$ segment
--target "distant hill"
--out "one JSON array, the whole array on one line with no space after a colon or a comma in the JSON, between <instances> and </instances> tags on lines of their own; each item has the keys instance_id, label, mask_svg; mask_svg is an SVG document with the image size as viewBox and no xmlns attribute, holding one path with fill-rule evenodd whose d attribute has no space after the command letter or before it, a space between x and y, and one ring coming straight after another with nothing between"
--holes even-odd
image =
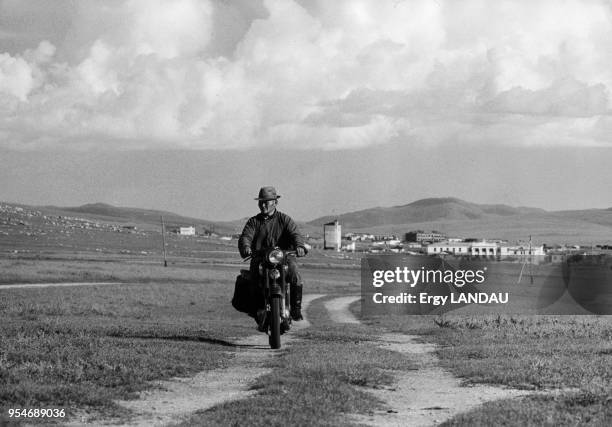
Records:
<instances>
[{"instance_id":1,"label":"distant hill","mask_svg":"<svg viewBox=\"0 0 612 427\"><path fill-rule=\"evenodd\" d=\"M538 243L562 243L591 244L612 243L612 209L594 209L550 212L539 208L523 207L514 207L497 204L477 204L450 197L422 199L409 204L385 208L379 207L332 216L321 217L309 222L310 225L319 227L338 218L344 231L359 231L383 234L396 234L400 236L411 230L438 230L455 237L494 238L506 239L511 241L526 240L531 236Z\"/></svg>"},{"instance_id":2,"label":"distant hill","mask_svg":"<svg viewBox=\"0 0 612 427\"><path fill-rule=\"evenodd\" d=\"M59 207L51 206L50 208L71 212L96 215L101 216L121 218L129 218L137 220L154 220L159 221L160 215L180 217L180 215L168 212L148 209L124 207L118 207L103 203L93 203L75 207Z\"/></svg>"},{"instance_id":3,"label":"distant hill","mask_svg":"<svg viewBox=\"0 0 612 427\"><path fill-rule=\"evenodd\" d=\"M342 214L337 216L325 216L308 222L312 225L322 225L337 219L346 227L355 228L376 227L374 226L441 220L477 220L497 216L505 217L528 214L532 215L545 214L544 210L535 208L519 207L514 207L498 204L491 205L485 204L481 205L450 197L448 198L432 198L422 199L406 205L384 208L380 207Z\"/></svg>"},{"instance_id":4,"label":"distant hill","mask_svg":"<svg viewBox=\"0 0 612 427\"><path fill-rule=\"evenodd\" d=\"M563 218L578 221L582 221L605 226L612 227L612 208L605 209L592 209L582 210L560 211L553 212L553 214Z\"/></svg>"},{"instance_id":5,"label":"distant hill","mask_svg":"<svg viewBox=\"0 0 612 427\"><path fill-rule=\"evenodd\" d=\"M167 227L189 226L192 225L198 228L213 229L218 233L226 233L231 234L236 232L236 227L233 223L217 222L183 216L172 212L149 209L126 207L118 207L103 203L93 203L75 207L67 207L47 206L39 207L39 209L53 213L56 215L75 215L107 221L111 221L124 223L145 224L159 228L161 221L161 216L164 216L164 222Z\"/></svg>"},{"instance_id":6,"label":"distant hill","mask_svg":"<svg viewBox=\"0 0 612 427\"><path fill-rule=\"evenodd\" d=\"M342 225L343 232L360 231L381 234L396 234L401 236L410 230L438 230L455 237L498 238L512 241L525 240L532 236L535 241L541 243L612 244L612 208L559 211L550 211L529 207L516 207L500 204L477 204L451 197L422 199L405 205L389 207L379 207L331 216L324 216L308 222L298 224L303 233L312 236L322 236L322 224L338 219ZM200 231L204 229L213 229L220 234L239 234L247 218L224 222L187 217L171 212L149 209L113 206L105 203L93 203L75 207L44 206L35 208L47 215L78 217L124 225L135 225L139 228L159 230L161 214L168 228L193 225Z\"/></svg>"}]
</instances>

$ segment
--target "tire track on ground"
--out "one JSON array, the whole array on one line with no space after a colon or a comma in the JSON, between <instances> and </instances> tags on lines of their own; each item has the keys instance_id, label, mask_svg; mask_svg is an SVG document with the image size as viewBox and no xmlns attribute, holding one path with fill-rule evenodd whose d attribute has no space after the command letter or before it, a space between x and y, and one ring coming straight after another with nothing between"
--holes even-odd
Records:
<instances>
[{"instance_id":1,"label":"tire track on ground","mask_svg":"<svg viewBox=\"0 0 612 427\"><path fill-rule=\"evenodd\" d=\"M247 398L258 392L250 389L251 384L260 376L267 374L271 370L261 367L269 356L278 356L282 350L270 350L268 342L268 335L260 333L232 341L236 348L236 353L229 367L199 373L189 378L174 378L170 380L153 382L154 389L140 392L139 399L115 402L137 414L127 423L117 419L97 419L95 414L82 413L77 415L78 420L69 421L66 426L99 425L129 426L134 427L165 426L177 423L199 410L204 410L229 401ZM131 283L115 282L60 282L56 283L29 283L0 285L0 289L88 286L127 285ZM308 307L313 300L326 296L322 294L310 294L303 297L303 320L292 324L291 331L298 331L312 326L307 317ZM282 338L283 348L289 347L295 338L290 333Z\"/></svg>"},{"instance_id":2,"label":"tire track on ground","mask_svg":"<svg viewBox=\"0 0 612 427\"><path fill-rule=\"evenodd\" d=\"M336 323L347 323L360 324L359 320L349 311L349 305L354 302L361 298L354 296L346 296L325 301L323 304L326 309L327 310L331 320Z\"/></svg>"},{"instance_id":3,"label":"tire track on ground","mask_svg":"<svg viewBox=\"0 0 612 427\"><path fill-rule=\"evenodd\" d=\"M138 284L140 283L114 282L60 282L58 283L34 283L12 284L0 284L0 290L5 289L33 288L56 287L88 286L123 285Z\"/></svg>"},{"instance_id":4,"label":"tire track on ground","mask_svg":"<svg viewBox=\"0 0 612 427\"><path fill-rule=\"evenodd\" d=\"M250 387L257 378L270 372L272 370L262 367L267 358L277 356L296 339L290 333L282 336L283 349L271 350L268 343L268 335L261 333L232 341L236 346L236 351L229 367L200 373L191 378L177 378L167 381L157 381L152 384L163 389L149 390L141 393L139 399L115 402L137 414L126 423L119 420L106 420L102 424L128 426L132 427L165 426L178 423L196 411L205 410L225 402L247 398L257 393L257 390L250 390ZM303 296L303 310L304 320L292 324L291 331L298 331L312 326L307 317L308 307L312 301L325 296L321 294L312 294ZM89 421L83 417L76 425L81 425ZM100 424L100 420L92 421L95 424Z\"/></svg>"},{"instance_id":5,"label":"tire track on ground","mask_svg":"<svg viewBox=\"0 0 612 427\"><path fill-rule=\"evenodd\" d=\"M418 336L399 334L385 334L378 338L381 342L380 347L411 356L418 365L418 370L396 373L396 383L385 389L366 389L384 402L389 408L384 411L377 411L368 415L349 415L350 421L377 426L435 426L461 413L466 412L488 401L524 396L534 393L528 391L482 385L477 385L466 387L461 385L461 380L439 366L439 359L432 353L437 349L437 345L418 343ZM334 322L352 324L360 322L348 309L350 304L359 300L360 296L350 296L326 301L325 306Z\"/></svg>"}]
</instances>

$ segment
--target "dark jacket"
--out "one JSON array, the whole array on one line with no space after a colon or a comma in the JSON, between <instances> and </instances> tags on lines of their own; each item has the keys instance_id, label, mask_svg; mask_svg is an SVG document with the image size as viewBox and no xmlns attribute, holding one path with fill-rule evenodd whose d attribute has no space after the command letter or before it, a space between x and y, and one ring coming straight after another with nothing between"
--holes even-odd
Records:
<instances>
[{"instance_id":1,"label":"dark jacket","mask_svg":"<svg viewBox=\"0 0 612 427\"><path fill-rule=\"evenodd\" d=\"M300 233L296 224L289 216L277 210L269 218L260 213L250 218L246 223L238 242L238 248L243 259L246 255L244 250L249 246L253 252L272 247L277 246L285 250L295 250L298 246L305 248L304 240Z\"/></svg>"}]
</instances>

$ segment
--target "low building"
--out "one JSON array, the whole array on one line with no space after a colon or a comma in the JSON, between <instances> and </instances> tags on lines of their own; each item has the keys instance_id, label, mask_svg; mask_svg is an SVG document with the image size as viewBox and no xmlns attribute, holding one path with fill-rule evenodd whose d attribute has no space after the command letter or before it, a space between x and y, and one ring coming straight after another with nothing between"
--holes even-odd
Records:
<instances>
[{"instance_id":1,"label":"low building","mask_svg":"<svg viewBox=\"0 0 612 427\"><path fill-rule=\"evenodd\" d=\"M499 246L497 243L484 240L479 241L471 243L471 255L476 256L495 256L500 254L499 250Z\"/></svg>"},{"instance_id":2,"label":"low building","mask_svg":"<svg viewBox=\"0 0 612 427\"><path fill-rule=\"evenodd\" d=\"M429 255L436 254L440 254L447 253L445 254L467 255L471 255L471 243L461 242L435 242L437 243L432 243L426 246L426 253Z\"/></svg>"},{"instance_id":3,"label":"low building","mask_svg":"<svg viewBox=\"0 0 612 427\"><path fill-rule=\"evenodd\" d=\"M447 236L444 234L436 231L432 231L427 233L423 231L420 230L416 231L412 231L405 234L405 242L417 242L419 243L424 242L438 242L447 240Z\"/></svg>"},{"instance_id":4,"label":"low building","mask_svg":"<svg viewBox=\"0 0 612 427\"><path fill-rule=\"evenodd\" d=\"M195 228L194 226L190 226L188 227L179 227L178 232L179 235L192 236L196 235L195 234Z\"/></svg>"},{"instance_id":5,"label":"low building","mask_svg":"<svg viewBox=\"0 0 612 427\"><path fill-rule=\"evenodd\" d=\"M462 255L486 257L511 256L521 257L530 256L545 255L543 244L539 246L523 245L509 245L498 242L494 242L483 240L475 241L454 242L448 241L432 243L426 246L426 254L445 254Z\"/></svg>"},{"instance_id":6,"label":"low building","mask_svg":"<svg viewBox=\"0 0 612 427\"><path fill-rule=\"evenodd\" d=\"M350 242L352 243L347 243L346 245L341 248L342 249L346 251L348 251L355 252L356 248L356 242L354 241Z\"/></svg>"},{"instance_id":7,"label":"low building","mask_svg":"<svg viewBox=\"0 0 612 427\"><path fill-rule=\"evenodd\" d=\"M545 251L543 245L538 246L532 245L504 245L500 245L500 255L505 256L541 256L545 255Z\"/></svg>"}]
</instances>

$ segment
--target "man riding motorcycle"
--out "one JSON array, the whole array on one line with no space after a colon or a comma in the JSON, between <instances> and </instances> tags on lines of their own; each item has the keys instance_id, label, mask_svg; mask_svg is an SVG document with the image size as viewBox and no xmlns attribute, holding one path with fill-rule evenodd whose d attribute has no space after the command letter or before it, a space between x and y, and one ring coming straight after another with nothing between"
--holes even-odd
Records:
<instances>
[{"instance_id":1,"label":"man riding motorcycle","mask_svg":"<svg viewBox=\"0 0 612 427\"><path fill-rule=\"evenodd\" d=\"M244 259L268 248L275 247L285 250L295 250L298 257L305 256L307 251L304 239L301 235L295 222L287 215L276 209L280 197L273 186L261 187L257 199L260 213L250 218L245 225L238 242L239 253ZM287 281L290 285L290 292L291 318L295 321L302 320L301 308L303 284L295 258L289 256L288 261ZM258 265L256 257L252 257L250 266L251 278L258 278ZM258 307L258 313L251 313L261 327L264 319L260 318L264 307Z\"/></svg>"}]
</instances>

